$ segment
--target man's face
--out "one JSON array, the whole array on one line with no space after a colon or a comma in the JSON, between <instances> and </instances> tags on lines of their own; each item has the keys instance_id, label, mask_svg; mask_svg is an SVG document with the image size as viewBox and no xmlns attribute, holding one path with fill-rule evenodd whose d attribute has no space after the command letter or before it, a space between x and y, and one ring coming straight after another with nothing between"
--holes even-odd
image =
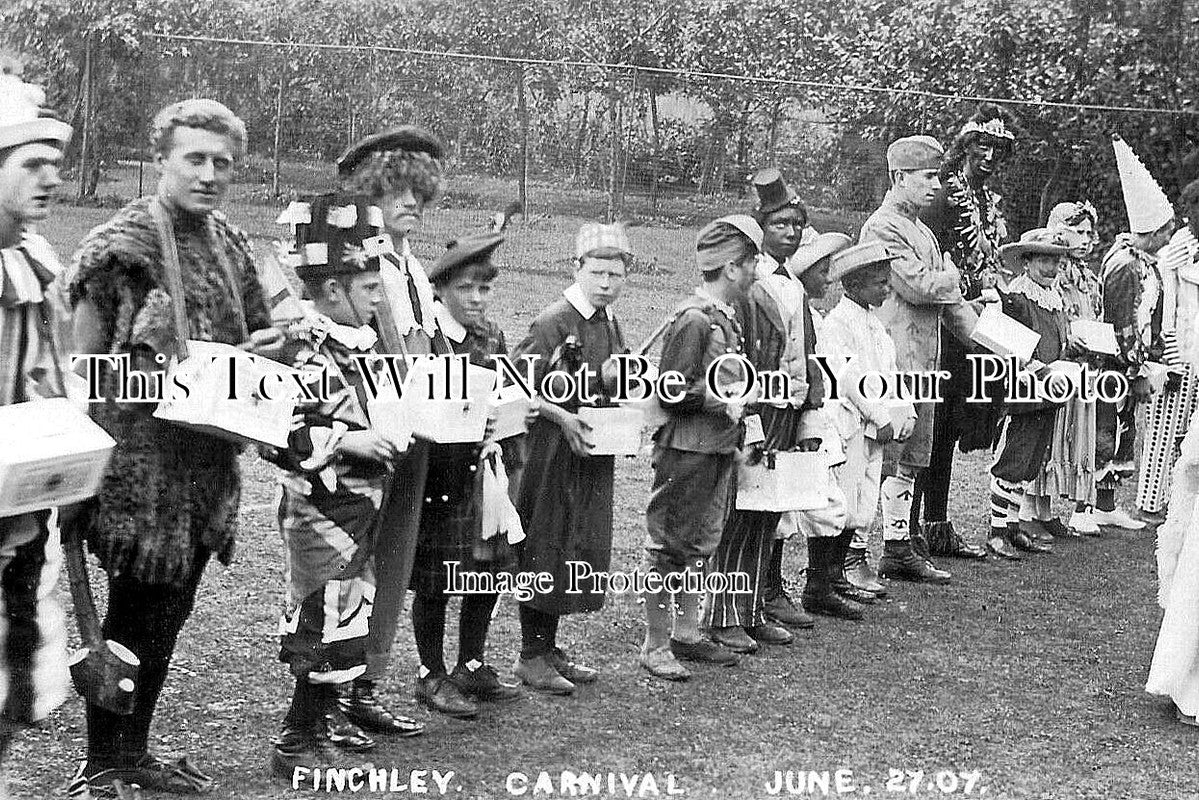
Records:
<instances>
[{"instance_id":1,"label":"man's face","mask_svg":"<svg viewBox=\"0 0 1199 800\"><path fill-rule=\"evenodd\" d=\"M597 309L605 308L618 299L623 288L626 276L626 269L624 261L620 257L604 258L588 256L581 261L575 272L575 279L590 304Z\"/></svg>"},{"instance_id":2,"label":"man's face","mask_svg":"<svg viewBox=\"0 0 1199 800\"><path fill-rule=\"evenodd\" d=\"M232 140L226 135L202 129L182 126L172 129L168 152L155 156L155 162L160 174L159 194L169 204L189 214L198 215L209 213L220 206L227 192L233 172L235 150Z\"/></svg>"},{"instance_id":3,"label":"man's face","mask_svg":"<svg viewBox=\"0 0 1199 800\"><path fill-rule=\"evenodd\" d=\"M927 169L925 170L908 170L900 171L896 185L900 190L903 198L921 210L931 205L941 186L937 169Z\"/></svg>"},{"instance_id":4,"label":"man's face","mask_svg":"<svg viewBox=\"0 0 1199 800\"><path fill-rule=\"evenodd\" d=\"M763 226L763 250L781 263L794 254L799 245L803 229L806 222L800 208L789 206L772 213L767 217Z\"/></svg>"},{"instance_id":5,"label":"man's face","mask_svg":"<svg viewBox=\"0 0 1199 800\"><path fill-rule=\"evenodd\" d=\"M1048 286L1056 279L1061 262L1061 256L1051 254L1033 253L1026 260L1026 272L1032 280L1041 285Z\"/></svg>"},{"instance_id":6,"label":"man's face","mask_svg":"<svg viewBox=\"0 0 1199 800\"><path fill-rule=\"evenodd\" d=\"M374 318L377 306L383 301L382 282L378 272L365 272L330 280L326 285L325 302L321 303L319 309L335 322L344 325L359 327L370 323Z\"/></svg>"},{"instance_id":7,"label":"man's face","mask_svg":"<svg viewBox=\"0 0 1199 800\"><path fill-rule=\"evenodd\" d=\"M749 252L738 261L733 263L734 270L729 276L738 297L744 297L749 291L756 278L757 262L757 253Z\"/></svg>"},{"instance_id":8,"label":"man's face","mask_svg":"<svg viewBox=\"0 0 1199 800\"><path fill-rule=\"evenodd\" d=\"M1150 254L1155 254L1163 248L1169 241L1175 229L1174 221L1170 220L1155 232L1147 234L1139 234L1138 237L1141 241L1141 249Z\"/></svg>"},{"instance_id":9,"label":"man's face","mask_svg":"<svg viewBox=\"0 0 1199 800\"><path fill-rule=\"evenodd\" d=\"M437 289L438 297L456 321L465 326L479 323L484 318L491 289L491 282L476 279L469 269Z\"/></svg>"},{"instance_id":10,"label":"man's face","mask_svg":"<svg viewBox=\"0 0 1199 800\"><path fill-rule=\"evenodd\" d=\"M802 273L799 277L807 296L813 299L820 299L825 297L829 284L828 275L832 257L826 256Z\"/></svg>"},{"instance_id":11,"label":"man's face","mask_svg":"<svg viewBox=\"0 0 1199 800\"><path fill-rule=\"evenodd\" d=\"M380 198L379 205L383 214L385 229L394 236L401 238L407 237L419 226L425 205L423 198L416 196L411 187L405 186L386 193Z\"/></svg>"},{"instance_id":12,"label":"man's face","mask_svg":"<svg viewBox=\"0 0 1199 800\"><path fill-rule=\"evenodd\" d=\"M59 170L62 154L58 147L45 143L37 142L15 147L0 166L0 213L20 225L45 219L48 213L49 202L54 189L61 184Z\"/></svg>"},{"instance_id":13,"label":"man's face","mask_svg":"<svg viewBox=\"0 0 1199 800\"><path fill-rule=\"evenodd\" d=\"M983 180L988 179L1003 160L1006 154L1004 149L998 146L995 140L989 137L976 137L967 148L965 156L965 170L968 178Z\"/></svg>"},{"instance_id":14,"label":"man's face","mask_svg":"<svg viewBox=\"0 0 1199 800\"><path fill-rule=\"evenodd\" d=\"M889 263L870 265L861 271L856 281L851 283L844 288L847 296L865 306L872 307L880 307L890 295L890 281L891 269Z\"/></svg>"}]
</instances>

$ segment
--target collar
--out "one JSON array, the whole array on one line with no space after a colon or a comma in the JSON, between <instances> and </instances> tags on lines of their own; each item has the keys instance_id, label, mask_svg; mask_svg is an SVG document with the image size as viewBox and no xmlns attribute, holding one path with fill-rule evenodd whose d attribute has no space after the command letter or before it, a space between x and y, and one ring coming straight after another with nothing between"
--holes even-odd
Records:
<instances>
[{"instance_id":1,"label":"collar","mask_svg":"<svg viewBox=\"0 0 1199 800\"><path fill-rule=\"evenodd\" d=\"M590 320L594 315L598 309L591 304L586 298L580 286L576 282L563 291L563 295L568 302L574 307L585 320ZM606 307L605 310L608 319L613 319L613 313L610 307Z\"/></svg>"},{"instance_id":2,"label":"collar","mask_svg":"<svg viewBox=\"0 0 1199 800\"><path fill-rule=\"evenodd\" d=\"M455 319L445 305L438 300L434 304L434 313L439 327L446 337L456 344L463 342L468 334L467 328Z\"/></svg>"},{"instance_id":3,"label":"collar","mask_svg":"<svg viewBox=\"0 0 1199 800\"><path fill-rule=\"evenodd\" d=\"M22 234L20 241L11 247L0 249L0 302L6 305L41 302L44 297L44 290L62 273L63 269L52 249L44 238L27 229Z\"/></svg>"},{"instance_id":4,"label":"collar","mask_svg":"<svg viewBox=\"0 0 1199 800\"><path fill-rule=\"evenodd\" d=\"M377 333L368 325L357 327L348 326L336 322L316 309L312 301L302 301L306 314L312 321L313 332L318 340L317 345L326 338L330 338L347 348L353 350L367 351L374 347L378 338Z\"/></svg>"},{"instance_id":5,"label":"collar","mask_svg":"<svg viewBox=\"0 0 1199 800\"><path fill-rule=\"evenodd\" d=\"M1063 311L1064 303L1060 294L1056 289L1042 286L1026 274L1020 274L1009 283L1008 290L1009 294L1021 295L1046 311L1054 312Z\"/></svg>"},{"instance_id":6,"label":"collar","mask_svg":"<svg viewBox=\"0 0 1199 800\"><path fill-rule=\"evenodd\" d=\"M842 308L842 313L861 316L873 316L872 312L866 307L857 302L846 295L843 295L837 306Z\"/></svg>"},{"instance_id":7,"label":"collar","mask_svg":"<svg viewBox=\"0 0 1199 800\"><path fill-rule=\"evenodd\" d=\"M711 295L703 284L695 288L695 293L699 296L713 303L717 309L723 312L729 319L736 319L736 313L733 306Z\"/></svg>"},{"instance_id":8,"label":"collar","mask_svg":"<svg viewBox=\"0 0 1199 800\"><path fill-rule=\"evenodd\" d=\"M915 205L909 201L898 198L894 187L888 190L883 202L883 206L890 209L904 217L913 221L918 218L919 210Z\"/></svg>"}]
</instances>

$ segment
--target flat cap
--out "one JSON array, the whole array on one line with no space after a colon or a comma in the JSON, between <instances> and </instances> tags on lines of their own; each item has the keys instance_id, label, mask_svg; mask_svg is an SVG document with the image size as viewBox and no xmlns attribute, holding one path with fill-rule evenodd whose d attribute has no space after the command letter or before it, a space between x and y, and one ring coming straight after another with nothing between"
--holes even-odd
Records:
<instances>
[{"instance_id":1,"label":"flat cap","mask_svg":"<svg viewBox=\"0 0 1199 800\"><path fill-rule=\"evenodd\" d=\"M629 256L633 255L630 243L624 227L618 223L606 224L595 222L590 222L582 225L576 237L575 256L579 259L589 256L604 258Z\"/></svg>"},{"instance_id":2,"label":"flat cap","mask_svg":"<svg viewBox=\"0 0 1199 800\"><path fill-rule=\"evenodd\" d=\"M412 125L403 125L367 136L347 148L336 161L339 176L346 176L353 172L356 167L374 153L396 151L424 152L436 159L441 159L444 154L444 146L440 139L426 129Z\"/></svg>"},{"instance_id":3,"label":"flat cap","mask_svg":"<svg viewBox=\"0 0 1199 800\"><path fill-rule=\"evenodd\" d=\"M449 243L446 250L427 272L429 280L436 283L449 281L456 272L472 264L489 262L494 251L506 240L502 234L488 232L478 232L461 237Z\"/></svg>"},{"instance_id":4,"label":"flat cap","mask_svg":"<svg viewBox=\"0 0 1199 800\"><path fill-rule=\"evenodd\" d=\"M878 241L872 241L846 248L834 254L830 260L829 281L837 281L854 272L878 264L885 264L889 265L894 258L887 250L884 244Z\"/></svg>"},{"instance_id":5,"label":"flat cap","mask_svg":"<svg viewBox=\"0 0 1199 800\"><path fill-rule=\"evenodd\" d=\"M697 237L696 246L698 267L702 273L721 268L744 253L746 244L752 245L754 252L760 252L764 232L756 221L748 215L729 215L710 222L702 228Z\"/></svg>"},{"instance_id":6,"label":"flat cap","mask_svg":"<svg viewBox=\"0 0 1199 800\"><path fill-rule=\"evenodd\" d=\"M945 152L940 143L929 135L914 135L895 140L887 149L887 162L889 171L900 170L917 170L940 169Z\"/></svg>"}]
</instances>

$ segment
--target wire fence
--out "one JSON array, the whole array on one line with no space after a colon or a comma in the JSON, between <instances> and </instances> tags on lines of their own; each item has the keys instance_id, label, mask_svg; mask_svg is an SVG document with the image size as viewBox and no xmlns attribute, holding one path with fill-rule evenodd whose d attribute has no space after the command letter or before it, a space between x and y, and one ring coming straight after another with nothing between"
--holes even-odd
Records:
<instances>
[{"instance_id":1,"label":"wire fence","mask_svg":"<svg viewBox=\"0 0 1199 800\"><path fill-rule=\"evenodd\" d=\"M108 133L124 143L121 168L109 167L110 193L129 196L137 169L137 193L150 190L144 142L150 119L160 107L187 96L207 96L223 101L247 121L250 154L238 177L237 201L275 207L293 195L330 189L335 156L355 139L391 124L418 123L435 131L449 144L448 179L441 207L417 242L418 255L433 257L446 240L483 223L489 214L518 198L525 202L528 234L508 249L508 258L534 269L565 261L573 232L584 219L625 220L660 239L662 247L648 246L641 266L650 270L687 255L693 231L717 214L750 207L748 176L764 166L778 166L808 205L815 228L853 233L886 190L885 146L891 138L917 132L933 134L946 144L983 98L954 96L913 89L884 89L663 70L585 62L551 62L389 48L285 42L263 42L154 34L144 37L138 80L126 84L127 115ZM1021 141L997 177L1012 235L1041 223L1046 209L1059 200L1091 198L1107 213L1106 227L1119 227L1122 210L1112 163L1094 163L1094 129L1119 130L1129 119L1168 118L1187 111L1080 105L1004 99L1036 147ZM881 91L904 105L909 126L901 130L871 102Z\"/></svg>"}]
</instances>

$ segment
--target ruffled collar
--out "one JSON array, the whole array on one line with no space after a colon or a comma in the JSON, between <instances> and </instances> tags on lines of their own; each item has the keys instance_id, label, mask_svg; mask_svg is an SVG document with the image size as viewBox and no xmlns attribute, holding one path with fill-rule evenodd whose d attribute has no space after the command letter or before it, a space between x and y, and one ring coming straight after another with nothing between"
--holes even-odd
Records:
<instances>
[{"instance_id":1,"label":"ruffled collar","mask_svg":"<svg viewBox=\"0 0 1199 800\"><path fill-rule=\"evenodd\" d=\"M1064 310L1064 303L1060 294L1055 288L1045 287L1035 281L1026 274L1022 274L1011 281L1008 286L1008 293L1023 296L1036 305L1049 312L1058 312Z\"/></svg>"}]
</instances>

